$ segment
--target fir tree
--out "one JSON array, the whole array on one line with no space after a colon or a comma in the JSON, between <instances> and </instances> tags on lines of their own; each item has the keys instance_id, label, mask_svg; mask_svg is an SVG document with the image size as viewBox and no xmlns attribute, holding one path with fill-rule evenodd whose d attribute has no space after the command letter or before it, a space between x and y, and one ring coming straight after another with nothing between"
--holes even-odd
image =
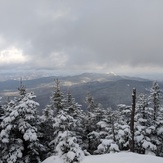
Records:
<instances>
[{"instance_id":1,"label":"fir tree","mask_svg":"<svg viewBox=\"0 0 163 163\"><path fill-rule=\"evenodd\" d=\"M150 91L151 106L153 109L153 119L151 127L152 129L151 136L150 134L151 141L155 146L156 144L157 149L156 151L156 155L159 155L161 148L162 148L160 144L161 143L160 140L161 140L159 135L161 135L161 133L157 131L159 130L160 131L159 129L162 124L162 117L159 116L162 115L161 106L162 94L162 90L161 90L159 85L158 82L155 81L153 84L153 85Z\"/></svg>"},{"instance_id":2,"label":"fir tree","mask_svg":"<svg viewBox=\"0 0 163 163\"><path fill-rule=\"evenodd\" d=\"M103 110L103 115L99 122L98 121L97 125L99 129L100 140L100 144L97 146L97 150L93 152L96 154L101 154L113 152L118 152L119 150L119 148L116 142L117 132L117 127L116 129L117 124L116 122L117 116L115 111L113 112L110 107L109 109L105 110Z\"/></svg>"},{"instance_id":3,"label":"fir tree","mask_svg":"<svg viewBox=\"0 0 163 163\"><path fill-rule=\"evenodd\" d=\"M55 149L56 154L60 156L64 161L65 163L67 162L71 163L76 162L80 162L80 161L84 155L84 154L79 145L77 141L76 134L74 131L74 129L76 125L76 120L66 112L68 111L64 109L62 110L60 110L55 118L54 129L55 129L54 136L53 144L54 144L56 148Z\"/></svg>"},{"instance_id":4,"label":"fir tree","mask_svg":"<svg viewBox=\"0 0 163 163\"><path fill-rule=\"evenodd\" d=\"M116 142L118 145L120 150L129 150L130 147L129 142L130 138L131 140L130 124L131 108L131 106L123 105L125 104L122 104L118 105L118 111L117 120L115 125L117 130L116 133L117 131L116 136L117 134L116 138Z\"/></svg>"},{"instance_id":5,"label":"fir tree","mask_svg":"<svg viewBox=\"0 0 163 163\"><path fill-rule=\"evenodd\" d=\"M47 105L43 111L43 115L41 117L40 130L42 134L42 138L41 139L46 148L46 157L50 156L54 154L54 150L56 146L53 144L53 140L55 139L54 131L55 132L54 124L56 123L55 120L55 119L59 112L63 110L65 107L65 99L63 93L61 91L60 86L60 82L57 78L55 81L54 79L54 88L52 94L50 98L50 104Z\"/></svg>"},{"instance_id":6,"label":"fir tree","mask_svg":"<svg viewBox=\"0 0 163 163\"><path fill-rule=\"evenodd\" d=\"M84 155L79 145L79 144L83 144L82 143L81 135L78 133L81 133L82 129L81 128L82 112L79 104L75 102L75 98L74 100L69 90L66 100L60 89L60 82L56 79L54 90L52 94L50 103L44 110L42 118L43 122L42 121L43 128L47 128L47 130L45 129L43 133L43 137L45 144L46 145L49 152L49 155L54 155L56 154L60 156L66 162L72 162L76 161L77 162L79 161L81 156Z\"/></svg>"},{"instance_id":7,"label":"fir tree","mask_svg":"<svg viewBox=\"0 0 163 163\"><path fill-rule=\"evenodd\" d=\"M88 112L87 119L88 117L88 124L87 128L88 136L87 135L88 139L88 149L87 149L89 153L94 154L94 152L95 152L97 148L100 143L100 140L106 136L107 134L105 130L104 132L100 124L97 124L102 121L106 113L106 112L102 106L100 105L99 104L97 108L96 106L92 112Z\"/></svg>"},{"instance_id":8,"label":"fir tree","mask_svg":"<svg viewBox=\"0 0 163 163\"><path fill-rule=\"evenodd\" d=\"M160 106L160 102L162 97L161 96L161 92L158 82L154 81L156 82L153 82L153 85L151 89L150 90L150 96L153 106L154 111L153 114L153 119L155 122L156 119L158 110Z\"/></svg>"},{"instance_id":9,"label":"fir tree","mask_svg":"<svg viewBox=\"0 0 163 163\"><path fill-rule=\"evenodd\" d=\"M22 162L40 162L40 151L43 150L43 146L39 143L37 127L37 107L39 104L33 100L36 96L32 92L30 93L26 93L25 89L24 89L21 84L19 89L20 97L13 100L9 102L6 106L7 110L3 120L1 124L2 130L0 134L0 139L2 143L3 149L2 154L2 158L3 162L17 163Z\"/></svg>"},{"instance_id":10,"label":"fir tree","mask_svg":"<svg viewBox=\"0 0 163 163\"><path fill-rule=\"evenodd\" d=\"M157 123L156 121L157 125L156 130L158 142L157 144L157 148L156 155L163 157L163 107L160 107L160 108L158 112Z\"/></svg>"},{"instance_id":11,"label":"fir tree","mask_svg":"<svg viewBox=\"0 0 163 163\"><path fill-rule=\"evenodd\" d=\"M65 101L65 106L67 110L67 113L73 117L74 119L78 119L82 111L81 109L81 105L78 104L75 100L75 98L73 98L70 90L68 90L67 97L67 99Z\"/></svg>"},{"instance_id":12,"label":"fir tree","mask_svg":"<svg viewBox=\"0 0 163 163\"><path fill-rule=\"evenodd\" d=\"M154 131L152 125L153 125L153 121L150 120L153 119L152 108L150 108L150 100L148 96L143 94L140 94L138 98L138 100L136 108L135 125L135 149L137 153L146 154L144 153L150 152L154 152L156 151L156 147L155 144L152 143L151 139L151 135Z\"/></svg>"},{"instance_id":13,"label":"fir tree","mask_svg":"<svg viewBox=\"0 0 163 163\"><path fill-rule=\"evenodd\" d=\"M78 143L77 144L77 140L73 133L73 132L67 130L63 132L61 132L59 133L57 139L58 143L59 142L56 147L56 151L58 155L62 158L65 163L77 163L82 161L80 160L82 160L84 156L84 152L81 149Z\"/></svg>"},{"instance_id":14,"label":"fir tree","mask_svg":"<svg viewBox=\"0 0 163 163\"><path fill-rule=\"evenodd\" d=\"M72 130L75 134L77 139L77 143L78 142L80 146L83 146L83 136L85 136L84 129L83 131L84 126L84 122L85 116L83 110L81 109L81 105L78 104L75 100L75 98L73 98L71 93L70 90L68 90L66 102L66 110L67 114L73 117L74 119L75 124L73 128L72 129Z\"/></svg>"},{"instance_id":15,"label":"fir tree","mask_svg":"<svg viewBox=\"0 0 163 163\"><path fill-rule=\"evenodd\" d=\"M50 106L52 110L57 114L57 112L58 112L64 108L65 103L65 99L63 93L61 91L60 86L60 82L57 78L55 81L54 90L52 93L52 96L50 98L50 104L49 108Z\"/></svg>"},{"instance_id":16,"label":"fir tree","mask_svg":"<svg viewBox=\"0 0 163 163\"><path fill-rule=\"evenodd\" d=\"M94 103L94 99L90 93L88 93L86 98L87 110L89 112L93 112L93 111L96 106L95 101Z\"/></svg>"}]
</instances>

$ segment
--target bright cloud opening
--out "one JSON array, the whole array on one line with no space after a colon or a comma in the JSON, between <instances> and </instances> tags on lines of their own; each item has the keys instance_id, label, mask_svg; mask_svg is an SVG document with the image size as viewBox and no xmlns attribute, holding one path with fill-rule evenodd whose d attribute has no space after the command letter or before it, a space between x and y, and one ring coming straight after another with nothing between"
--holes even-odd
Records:
<instances>
[{"instance_id":1,"label":"bright cloud opening","mask_svg":"<svg viewBox=\"0 0 163 163\"><path fill-rule=\"evenodd\" d=\"M10 64L24 63L28 60L26 56L24 56L22 50L15 47L11 47L0 51L0 63L1 65Z\"/></svg>"}]
</instances>

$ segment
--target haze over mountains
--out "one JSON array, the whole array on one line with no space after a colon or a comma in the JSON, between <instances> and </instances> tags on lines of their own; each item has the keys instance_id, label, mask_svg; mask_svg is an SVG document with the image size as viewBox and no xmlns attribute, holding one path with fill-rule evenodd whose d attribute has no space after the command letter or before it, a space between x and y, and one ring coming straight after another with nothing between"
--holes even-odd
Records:
<instances>
[{"instance_id":1,"label":"haze over mountains","mask_svg":"<svg viewBox=\"0 0 163 163\"><path fill-rule=\"evenodd\" d=\"M148 94L151 87L153 81L146 79L135 77L122 76L116 75L112 73L108 74L90 73L83 73L83 74L71 76L57 76L43 77L35 79L28 80L24 80L23 83L27 89L27 91L34 91L37 97L36 101L37 100L40 104L40 108L43 109L49 102L49 98L52 92L54 84L54 79L58 78L61 82L61 89L64 94L66 94L67 90L71 90L73 96L79 104L81 104L83 109L86 109L85 98L89 92L95 98L95 103L100 103L106 108L111 106L114 110L118 104L124 104L131 105L131 93L133 88L137 88L137 95L144 93ZM2 96L4 102L8 97L12 97L17 95L17 89L19 86L19 80L9 80L5 81L0 81L0 96ZM163 83L160 81L160 87L163 88Z\"/></svg>"}]
</instances>

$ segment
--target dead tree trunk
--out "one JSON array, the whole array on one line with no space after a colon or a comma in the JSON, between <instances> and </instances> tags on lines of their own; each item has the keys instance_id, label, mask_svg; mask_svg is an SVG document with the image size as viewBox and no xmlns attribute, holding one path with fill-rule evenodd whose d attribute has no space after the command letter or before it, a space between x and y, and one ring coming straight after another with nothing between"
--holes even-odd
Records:
<instances>
[{"instance_id":1,"label":"dead tree trunk","mask_svg":"<svg viewBox=\"0 0 163 163\"><path fill-rule=\"evenodd\" d=\"M134 143L135 145L134 138L134 118L135 114L136 102L136 90L134 87L132 95L132 106L131 115L130 128L131 134L130 149L133 153L134 151Z\"/></svg>"}]
</instances>

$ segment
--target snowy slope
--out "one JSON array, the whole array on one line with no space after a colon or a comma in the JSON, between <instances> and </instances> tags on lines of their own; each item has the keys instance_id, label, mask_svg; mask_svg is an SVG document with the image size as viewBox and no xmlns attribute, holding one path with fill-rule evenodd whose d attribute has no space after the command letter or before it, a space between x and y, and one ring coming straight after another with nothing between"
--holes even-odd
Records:
<instances>
[{"instance_id":1,"label":"snowy slope","mask_svg":"<svg viewBox=\"0 0 163 163\"><path fill-rule=\"evenodd\" d=\"M116 153L110 154L90 156L85 157L83 161L80 163L106 163L110 162L115 163L163 163L163 158L150 155L142 155L133 153L125 152L119 152L121 153ZM52 156L41 163L64 163L58 158L53 156Z\"/></svg>"}]
</instances>

